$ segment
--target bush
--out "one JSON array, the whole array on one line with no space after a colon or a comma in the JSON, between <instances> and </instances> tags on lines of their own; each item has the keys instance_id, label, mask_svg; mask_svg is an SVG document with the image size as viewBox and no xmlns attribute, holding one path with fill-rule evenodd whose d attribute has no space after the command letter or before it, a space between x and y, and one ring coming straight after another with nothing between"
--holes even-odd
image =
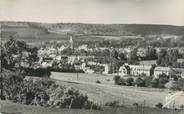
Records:
<instances>
[{"instance_id":1,"label":"bush","mask_svg":"<svg viewBox=\"0 0 184 114\"><path fill-rule=\"evenodd\" d=\"M118 101L111 101L113 102L109 102L105 103L105 106L115 107L119 107L120 106Z\"/></svg>"},{"instance_id":2,"label":"bush","mask_svg":"<svg viewBox=\"0 0 184 114\"><path fill-rule=\"evenodd\" d=\"M90 101L86 101L88 102L85 102L84 108L86 109L90 109L101 110L101 107L97 105L97 104Z\"/></svg>"},{"instance_id":3,"label":"bush","mask_svg":"<svg viewBox=\"0 0 184 114\"><path fill-rule=\"evenodd\" d=\"M39 68L35 69L33 68L22 68L22 69L24 73L24 75L31 76L44 77L49 77L51 74L51 72L49 68Z\"/></svg>"},{"instance_id":4,"label":"bush","mask_svg":"<svg viewBox=\"0 0 184 114\"><path fill-rule=\"evenodd\" d=\"M158 79L153 79L151 82L151 87L157 88L158 87L159 81Z\"/></svg>"},{"instance_id":5,"label":"bush","mask_svg":"<svg viewBox=\"0 0 184 114\"><path fill-rule=\"evenodd\" d=\"M12 72L5 72L6 76L3 76L3 86L4 84L3 91L4 95L7 100L11 100L12 102L19 103L27 105L32 105L49 107L68 108L84 108L86 104L86 102L90 102L88 99L87 95L84 95L79 92L79 91L72 88L56 84L55 82L51 80L46 78L42 79L27 78L25 79L20 75L16 74Z\"/></svg>"},{"instance_id":6,"label":"bush","mask_svg":"<svg viewBox=\"0 0 184 114\"><path fill-rule=\"evenodd\" d=\"M138 107L139 107L139 104L137 103L133 103L133 106Z\"/></svg>"},{"instance_id":7,"label":"bush","mask_svg":"<svg viewBox=\"0 0 184 114\"><path fill-rule=\"evenodd\" d=\"M126 85L126 80L122 78L119 76L114 76L113 80L114 80L115 85Z\"/></svg>"},{"instance_id":8,"label":"bush","mask_svg":"<svg viewBox=\"0 0 184 114\"><path fill-rule=\"evenodd\" d=\"M160 103L158 103L154 106L157 108L162 108L163 104L159 102Z\"/></svg>"},{"instance_id":9,"label":"bush","mask_svg":"<svg viewBox=\"0 0 184 114\"><path fill-rule=\"evenodd\" d=\"M101 81L97 80L96 83L101 84Z\"/></svg>"},{"instance_id":10,"label":"bush","mask_svg":"<svg viewBox=\"0 0 184 114\"><path fill-rule=\"evenodd\" d=\"M180 79L180 80L174 82L171 88L173 90L175 90L184 91L184 79Z\"/></svg>"},{"instance_id":11,"label":"bush","mask_svg":"<svg viewBox=\"0 0 184 114\"><path fill-rule=\"evenodd\" d=\"M114 78L113 79L115 84L118 85L119 85L120 76L114 76Z\"/></svg>"},{"instance_id":12,"label":"bush","mask_svg":"<svg viewBox=\"0 0 184 114\"><path fill-rule=\"evenodd\" d=\"M132 86L134 81L134 79L132 78L127 78L126 81L126 85L128 86Z\"/></svg>"},{"instance_id":13,"label":"bush","mask_svg":"<svg viewBox=\"0 0 184 114\"><path fill-rule=\"evenodd\" d=\"M167 77L160 77L158 81L158 87L161 88L165 88L165 85L168 81L169 83L169 78Z\"/></svg>"},{"instance_id":14,"label":"bush","mask_svg":"<svg viewBox=\"0 0 184 114\"><path fill-rule=\"evenodd\" d=\"M146 87L150 87L151 86L151 82L153 78L151 77L146 77L144 78L145 86Z\"/></svg>"},{"instance_id":15,"label":"bush","mask_svg":"<svg viewBox=\"0 0 184 114\"><path fill-rule=\"evenodd\" d=\"M139 79L138 77L135 81L135 85L139 87L144 87L145 85L145 84L144 80L139 77Z\"/></svg>"}]
</instances>

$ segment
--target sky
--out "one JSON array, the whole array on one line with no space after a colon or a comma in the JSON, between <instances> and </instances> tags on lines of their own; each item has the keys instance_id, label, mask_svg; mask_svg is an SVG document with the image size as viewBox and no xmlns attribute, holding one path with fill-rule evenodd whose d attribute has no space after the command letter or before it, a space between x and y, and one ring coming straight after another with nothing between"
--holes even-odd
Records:
<instances>
[{"instance_id":1,"label":"sky","mask_svg":"<svg viewBox=\"0 0 184 114\"><path fill-rule=\"evenodd\" d=\"M116 24L158 24L177 25L184 26L184 0L0 0L0 21L26 21L41 22L56 23L60 22L79 23Z\"/></svg>"}]
</instances>

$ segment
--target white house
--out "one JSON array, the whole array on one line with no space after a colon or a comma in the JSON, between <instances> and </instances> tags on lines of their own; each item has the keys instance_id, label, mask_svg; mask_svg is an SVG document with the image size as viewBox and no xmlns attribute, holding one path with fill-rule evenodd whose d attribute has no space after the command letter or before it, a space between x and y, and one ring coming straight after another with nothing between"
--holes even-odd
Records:
<instances>
[{"instance_id":1,"label":"white house","mask_svg":"<svg viewBox=\"0 0 184 114\"><path fill-rule=\"evenodd\" d=\"M183 79L184 77L184 68L174 68L172 69L175 74L182 77Z\"/></svg>"},{"instance_id":2,"label":"white house","mask_svg":"<svg viewBox=\"0 0 184 114\"><path fill-rule=\"evenodd\" d=\"M146 76L150 76L150 72L151 66L145 65L130 65L131 72L129 73L132 75L138 75L145 74Z\"/></svg>"},{"instance_id":3,"label":"white house","mask_svg":"<svg viewBox=\"0 0 184 114\"><path fill-rule=\"evenodd\" d=\"M154 76L157 77L162 74L165 73L163 74L169 75L171 72L171 68L167 67L156 67L154 70Z\"/></svg>"},{"instance_id":4,"label":"white house","mask_svg":"<svg viewBox=\"0 0 184 114\"><path fill-rule=\"evenodd\" d=\"M125 76L129 74L130 74L130 67L128 65L124 65L120 67L119 70L119 75L121 76Z\"/></svg>"},{"instance_id":5,"label":"white house","mask_svg":"<svg viewBox=\"0 0 184 114\"><path fill-rule=\"evenodd\" d=\"M151 75L150 74L150 72L151 66L145 65L122 65L124 66L120 67L119 71L119 75L122 76L129 75L133 75L137 76L138 75L145 74L147 76Z\"/></svg>"}]
</instances>

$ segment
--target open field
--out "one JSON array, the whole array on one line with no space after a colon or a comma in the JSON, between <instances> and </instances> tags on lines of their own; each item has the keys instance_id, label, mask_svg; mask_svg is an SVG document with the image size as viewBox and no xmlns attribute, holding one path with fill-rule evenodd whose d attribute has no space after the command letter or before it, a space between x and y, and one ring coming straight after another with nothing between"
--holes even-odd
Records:
<instances>
[{"instance_id":1,"label":"open field","mask_svg":"<svg viewBox=\"0 0 184 114\"><path fill-rule=\"evenodd\" d=\"M79 91L85 94L87 94L90 100L95 102L102 107L102 110L93 110L77 109L73 109L69 110L69 109L47 108L36 106L28 106L20 104L13 103L9 101L0 101L0 112L7 112L11 114L64 114L113 114L111 113L118 114L183 114L183 110L168 110L164 109L148 108L149 105L149 107L156 103L161 102L164 98L170 92L169 90L165 90L150 88L142 88L130 87L114 85L112 83L112 76L108 76L95 74L79 74L78 80L76 76L76 73L64 73L52 72L52 74L51 78L56 81L56 83L72 87L76 89L79 89ZM107 102L111 102L113 101L119 101L120 105L125 106L117 108L119 107L114 108L110 107L106 107L103 105ZM183 95L175 101L177 106L179 103L183 103L184 96ZM145 107L135 107L131 104L135 103L144 104ZM100 80L101 84L94 83L96 79ZM28 78L33 78L31 77L25 77ZM108 79L109 81L105 80Z\"/></svg>"},{"instance_id":2,"label":"open field","mask_svg":"<svg viewBox=\"0 0 184 114\"><path fill-rule=\"evenodd\" d=\"M56 81L60 84L73 87L79 90L83 93L88 95L90 100L91 100L101 105L103 105L108 102L117 101L121 104L126 105L132 106L133 103L143 104L145 100L145 105L151 107L160 102L164 103L165 97L169 94L173 93L175 92L165 89L145 88L138 87L134 87L122 86L114 85L112 79L113 81L113 76L106 76L94 74L79 74L78 81L77 78L77 74L75 73L62 73L52 72L51 78L54 79L58 80L60 81ZM184 93L182 96L178 97L175 101L176 108L177 107L178 107L184 103ZM100 84L95 83L97 79L98 80L102 83Z\"/></svg>"},{"instance_id":3,"label":"open field","mask_svg":"<svg viewBox=\"0 0 184 114\"><path fill-rule=\"evenodd\" d=\"M47 108L31 106L29 106L18 104L13 103L6 101L0 101L0 112L7 112L9 114L183 114L183 111L173 110L163 110L151 108L127 108L123 107L119 108L103 108L103 110L93 110L75 109L70 109L72 110L65 109Z\"/></svg>"}]
</instances>

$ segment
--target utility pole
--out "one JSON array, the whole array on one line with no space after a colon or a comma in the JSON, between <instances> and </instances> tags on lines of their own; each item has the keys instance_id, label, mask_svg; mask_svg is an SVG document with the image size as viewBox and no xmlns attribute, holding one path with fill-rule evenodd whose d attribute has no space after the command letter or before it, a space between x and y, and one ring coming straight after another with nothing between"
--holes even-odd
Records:
<instances>
[{"instance_id":1,"label":"utility pole","mask_svg":"<svg viewBox=\"0 0 184 114\"><path fill-rule=\"evenodd\" d=\"M0 85L1 87L1 92L0 99L3 100L4 100L3 95L3 81L2 68L2 60L0 60L1 65L0 66L1 80L0 79L1 83ZM1 35L1 29L0 31L0 42L1 46L2 46ZM2 54L0 51L0 56ZM0 47L2 48L4 47Z\"/></svg>"},{"instance_id":2,"label":"utility pole","mask_svg":"<svg viewBox=\"0 0 184 114\"><path fill-rule=\"evenodd\" d=\"M172 114L175 114L175 101L174 99L173 105L172 109L173 107L172 111Z\"/></svg>"}]
</instances>

